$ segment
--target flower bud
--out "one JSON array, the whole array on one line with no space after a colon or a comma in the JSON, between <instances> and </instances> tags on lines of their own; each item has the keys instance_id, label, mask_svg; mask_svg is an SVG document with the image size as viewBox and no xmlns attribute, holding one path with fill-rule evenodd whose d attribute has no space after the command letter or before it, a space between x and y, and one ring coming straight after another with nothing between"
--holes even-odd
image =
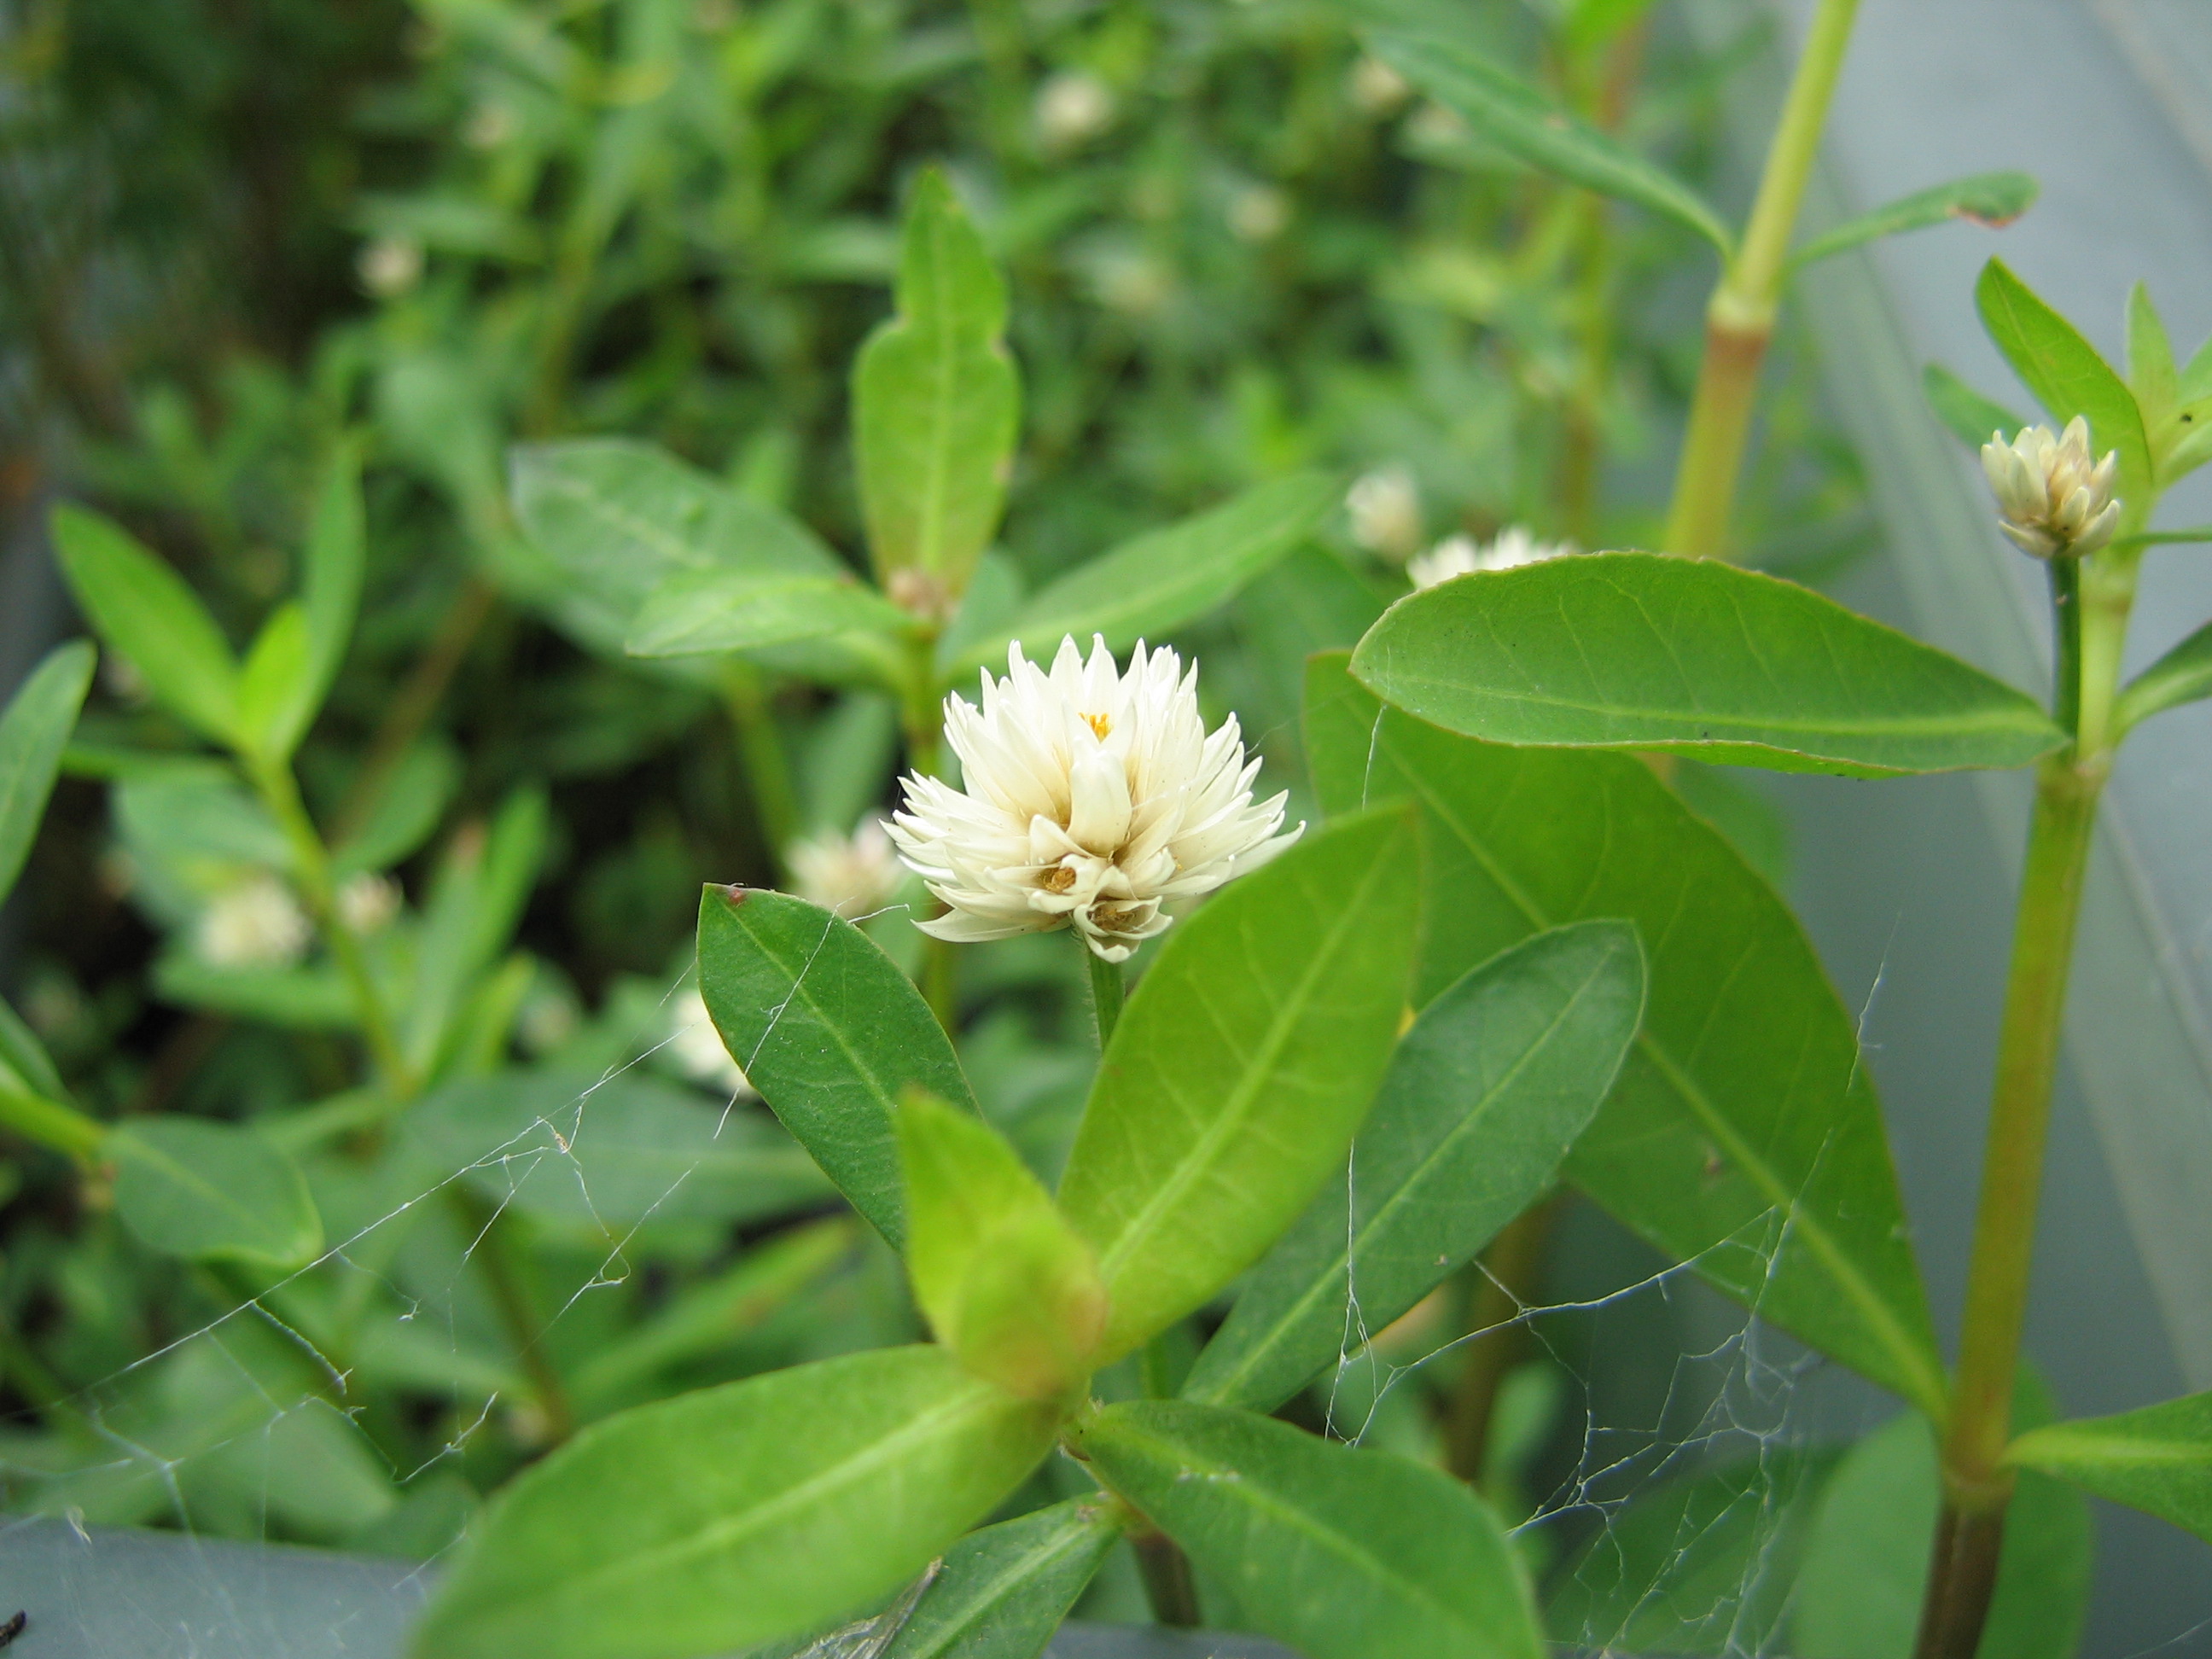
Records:
<instances>
[{"instance_id":1,"label":"flower bud","mask_svg":"<svg viewBox=\"0 0 2212 1659\"><path fill-rule=\"evenodd\" d=\"M1998 504L2000 529L2017 547L2038 558L2077 557L2094 551L2110 541L2122 506L2112 495L2118 462L2117 451L2092 464L2088 424L2077 415L2057 437L2045 425L2023 428L2009 446L1998 431L1981 452L1984 471Z\"/></svg>"},{"instance_id":2,"label":"flower bud","mask_svg":"<svg viewBox=\"0 0 2212 1659\"><path fill-rule=\"evenodd\" d=\"M893 899L902 874L889 836L880 823L870 820L862 822L849 836L830 832L802 839L787 848L787 857L797 896L853 921L881 908Z\"/></svg>"},{"instance_id":3,"label":"flower bud","mask_svg":"<svg viewBox=\"0 0 2212 1659\"><path fill-rule=\"evenodd\" d=\"M1416 589L1425 589L1466 574L1507 570L1578 552L1572 543L1538 542L1525 527L1517 525L1507 527L1492 542L1483 545L1463 533L1452 535L1409 561L1406 569Z\"/></svg>"},{"instance_id":4,"label":"flower bud","mask_svg":"<svg viewBox=\"0 0 2212 1659\"><path fill-rule=\"evenodd\" d=\"M1411 472L1403 467L1389 467L1365 472L1352 484L1346 498L1352 538L1362 548L1393 560L1403 560L1418 550L1423 537L1422 513L1419 488Z\"/></svg>"}]
</instances>

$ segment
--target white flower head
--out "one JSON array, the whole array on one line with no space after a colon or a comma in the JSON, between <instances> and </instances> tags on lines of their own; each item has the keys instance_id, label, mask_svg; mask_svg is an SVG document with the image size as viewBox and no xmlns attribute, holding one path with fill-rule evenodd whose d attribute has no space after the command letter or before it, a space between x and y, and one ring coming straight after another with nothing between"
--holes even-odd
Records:
<instances>
[{"instance_id":1,"label":"white flower head","mask_svg":"<svg viewBox=\"0 0 2212 1659\"><path fill-rule=\"evenodd\" d=\"M1413 86L1391 66L1370 54L1363 54L1352 67L1346 85L1353 102L1364 113L1378 118L1392 114L1411 99Z\"/></svg>"},{"instance_id":2,"label":"white flower head","mask_svg":"<svg viewBox=\"0 0 2212 1659\"><path fill-rule=\"evenodd\" d=\"M221 968L283 967L296 963L305 952L312 936L312 924L289 887L273 874L263 873L247 878L217 894L199 915L193 939L194 951L209 964Z\"/></svg>"},{"instance_id":3,"label":"white flower head","mask_svg":"<svg viewBox=\"0 0 2212 1659\"><path fill-rule=\"evenodd\" d=\"M2036 557L2077 556L2095 551L2110 541L2122 507L2112 495L2118 461L2116 450L2093 463L2088 425L2077 415L2057 437L2042 425L2023 428L2008 446L1998 431L1980 452L1984 471L1999 506L1999 528L2017 547Z\"/></svg>"},{"instance_id":4,"label":"white flower head","mask_svg":"<svg viewBox=\"0 0 2212 1659\"><path fill-rule=\"evenodd\" d=\"M669 998L667 1034L664 1048L678 1069L695 1082L733 1097L755 1092L739 1064L729 1054L696 982L684 986Z\"/></svg>"},{"instance_id":5,"label":"white flower head","mask_svg":"<svg viewBox=\"0 0 2212 1659\"><path fill-rule=\"evenodd\" d=\"M1395 560L1403 560L1419 545L1424 530L1419 488L1410 471L1399 466L1365 472L1353 483L1346 498L1353 539L1364 549Z\"/></svg>"},{"instance_id":6,"label":"white flower head","mask_svg":"<svg viewBox=\"0 0 2212 1659\"><path fill-rule=\"evenodd\" d=\"M402 896L398 884L388 876L362 871L349 878L337 890L336 899L338 914L348 927L358 935L369 935L382 931L398 915Z\"/></svg>"},{"instance_id":7,"label":"white flower head","mask_svg":"<svg viewBox=\"0 0 2212 1659\"><path fill-rule=\"evenodd\" d=\"M389 300L409 292L419 283L424 272L425 252L421 242L402 235L377 238L363 246L356 258L356 270L364 288L374 297Z\"/></svg>"},{"instance_id":8,"label":"white flower head","mask_svg":"<svg viewBox=\"0 0 2212 1659\"><path fill-rule=\"evenodd\" d=\"M1072 149L1103 134L1113 123L1116 111L1113 91L1101 77L1085 70L1073 70L1054 73L1041 85L1036 97L1034 117L1040 138L1046 148L1054 150Z\"/></svg>"},{"instance_id":9,"label":"white flower head","mask_svg":"<svg viewBox=\"0 0 2212 1659\"><path fill-rule=\"evenodd\" d=\"M1281 235L1291 223L1291 201L1281 190L1267 185L1252 185L1237 191L1231 200L1226 218L1232 234L1240 240L1254 244L1268 242Z\"/></svg>"},{"instance_id":10,"label":"white flower head","mask_svg":"<svg viewBox=\"0 0 2212 1659\"><path fill-rule=\"evenodd\" d=\"M1548 543L1537 541L1525 527L1517 525L1506 528L1491 544L1479 544L1465 534L1454 534L1409 561L1406 570L1417 589L1425 589L1463 574L1511 569L1577 552L1571 542Z\"/></svg>"},{"instance_id":11,"label":"white flower head","mask_svg":"<svg viewBox=\"0 0 2212 1659\"><path fill-rule=\"evenodd\" d=\"M1048 673L1012 646L1006 678L982 673L981 708L956 696L945 702L946 738L963 764L963 789L924 776L904 780L905 806L890 827L901 856L950 909L921 927L940 939L975 942L1072 926L1097 956L1117 963L1171 923L1167 905L1200 896L1262 863L1295 840L1304 826L1280 834L1286 795L1255 803L1250 789L1261 762L1247 758L1235 716L1208 736L1196 699L1196 666L1185 672L1175 651L1138 645L1125 675L1098 636L1086 661L1072 636L1064 640Z\"/></svg>"},{"instance_id":12,"label":"white flower head","mask_svg":"<svg viewBox=\"0 0 2212 1659\"><path fill-rule=\"evenodd\" d=\"M786 856L798 896L850 920L880 909L892 899L902 875L889 836L881 823L870 819L859 824L849 836L830 832L803 839L791 845Z\"/></svg>"}]
</instances>

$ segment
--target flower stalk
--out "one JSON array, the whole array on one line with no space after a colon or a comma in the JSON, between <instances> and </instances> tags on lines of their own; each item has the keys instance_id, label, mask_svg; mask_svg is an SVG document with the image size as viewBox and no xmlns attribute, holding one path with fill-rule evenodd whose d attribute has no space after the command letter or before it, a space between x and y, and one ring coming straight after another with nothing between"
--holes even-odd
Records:
<instances>
[{"instance_id":1,"label":"flower stalk","mask_svg":"<svg viewBox=\"0 0 2212 1659\"><path fill-rule=\"evenodd\" d=\"M1858 0L1821 0L1769 149L1754 204L1741 243L1729 259L1708 304L1705 351L1680 458L1664 539L1666 550L1689 556L1719 556L1725 552L1728 526L1744 455L1758 383L1787 270L1788 252L1855 18Z\"/></svg>"},{"instance_id":2,"label":"flower stalk","mask_svg":"<svg viewBox=\"0 0 2212 1659\"><path fill-rule=\"evenodd\" d=\"M1916 1647L1916 1659L1974 1659L1993 1596L2014 1475L2002 1461L2012 1434L2011 1407L2027 1301L2039 1201L2069 971L2097 810L2120 734L2113 718L2124 637L2136 585L2141 550L2124 544L2087 559L2061 552L2051 561L2056 652L2054 716L2073 740L2039 765L2001 1026L1955 1381L1942 1445L1942 1501ZM2120 522L2136 530L2148 518L2150 503L2124 502Z\"/></svg>"}]
</instances>

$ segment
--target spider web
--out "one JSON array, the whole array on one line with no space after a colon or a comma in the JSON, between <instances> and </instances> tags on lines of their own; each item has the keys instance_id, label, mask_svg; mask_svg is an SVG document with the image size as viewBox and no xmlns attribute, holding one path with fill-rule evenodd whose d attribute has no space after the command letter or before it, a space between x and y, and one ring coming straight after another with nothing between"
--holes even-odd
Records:
<instances>
[{"instance_id":1,"label":"spider web","mask_svg":"<svg viewBox=\"0 0 2212 1659\"><path fill-rule=\"evenodd\" d=\"M146 1632L160 1630L176 1654L276 1651L238 1644L252 1623L232 1592L240 1569L221 1539L314 1539L316 1491L373 1468L401 1516L447 1491L488 1430L534 1433L532 1401L475 1373L482 1346L467 1314L499 1229L529 1182L572 1182L594 1242L566 1293L549 1301L538 1342L547 1350L654 1269L652 1225L699 1172L697 1162L675 1171L641 1213L619 1217L599 1203L589 1160L602 1092L690 1034L678 1026L471 1160L434 1170L337 1236L315 1263L116 1367L98 1383L52 1403L46 1417L73 1425L73 1458L19 1424L0 1450L10 1484L88 1544L103 1522L131 1520L173 1528L192 1547L196 1615L171 1618L155 1607L128 1640L68 1650L151 1659ZM1613 1651L1754 1655L1784 1652L1782 1620L1825 1443L1862 1431L1883 1411L1875 1395L1702 1284L1695 1263L1661 1262L1587 1206L1565 1214L1553 1248L1553 1301L1530 1302L1492 1276L1513 1312L1474 1333L1424 1331L1419 1309L1387 1332L1370 1331L1352 1279L1338 1365L1314 1389L1328 1431L1348 1441L1434 1457L1433 1409L1474 1344L1519 1333L1523 1352L1500 1395L1519 1422L1493 1487L1518 1545L1548 1589L1555 1639ZM364 1377L362 1361L317 1340L288 1310L288 1293L311 1285L371 1308L362 1326L414 1358L441 1354L451 1364L433 1452L406 1468L395 1465L366 1422L390 1383ZM0 1530L0 1597L94 1633L113 1621L96 1579L73 1580L61 1607L7 1565L26 1558ZM409 1565L351 1592L387 1608L411 1609L460 1535L459 1525ZM331 1613L331 1653L391 1652L398 1623ZM719 1136L763 1113L743 1095L700 1095ZM1771 1217L1713 1249L1772 1252L1787 1217ZM164 1392L222 1402L183 1426L147 1407ZM1109 1569L1088 1611L1135 1617L1125 1583L1117 1601ZM457 1226L446 1200L464 1190L482 1200L472 1226ZM390 1532L332 1538L326 1524L321 1540L392 1550ZM407 1246L443 1231L445 1255ZM987 1112L1005 1113L978 1080Z\"/></svg>"}]
</instances>

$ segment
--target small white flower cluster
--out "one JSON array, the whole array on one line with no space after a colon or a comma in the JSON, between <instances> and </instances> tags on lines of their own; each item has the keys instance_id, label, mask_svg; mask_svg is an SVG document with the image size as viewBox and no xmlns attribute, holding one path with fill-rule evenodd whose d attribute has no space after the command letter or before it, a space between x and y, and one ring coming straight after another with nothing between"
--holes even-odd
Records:
<instances>
[{"instance_id":1,"label":"small white flower cluster","mask_svg":"<svg viewBox=\"0 0 2212 1659\"><path fill-rule=\"evenodd\" d=\"M881 823L871 820L861 823L849 836L829 832L802 839L788 848L785 860L791 872L797 896L850 920L881 909L893 899L902 874L888 835Z\"/></svg>"},{"instance_id":2,"label":"small white flower cluster","mask_svg":"<svg viewBox=\"0 0 2212 1659\"><path fill-rule=\"evenodd\" d=\"M1522 526L1506 527L1491 544L1479 544L1465 534L1454 534L1407 562L1407 571L1416 589L1425 589L1456 577L1477 572L1503 571L1574 554L1578 550L1571 542L1540 543Z\"/></svg>"},{"instance_id":3,"label":"small white flower cluster","mask_svg":"<svg viewBox=\"0 0 2212 1659\"><path fill-rule=\"evenodd\" d=\"M2083 556L2103 547L2112 538L2122 506L2112 495L2118 458L2115 450L2093 464L2088 425L2077 415L2058 436L2042 425L2023 428L2009 446L1997 431L1980 452L1984 472L1998 503L2000 529L2017 547L2038 558Z\"/></svg>"},{"instance_id":4,"label":"small white flower cluster","mask_svg":"<svg viewBox=\"0 0 2212 1659\"><path fill-rule=\"evenodd\" d=\"M1011 647L1007 677L981 676L981 709L955 695L945 702L946 738L962 763L964 791L933 778L908 776L890 831L901 856L950 909L921 927L945 940L981 941L1072 926L1097 956L1116 963L1170 924L1168 904L1207 893L1274 855L1304 830L1280 834L1286 795L1254 803L1251 787L1261 762L1247 759L1235 717L1208 736L1197 702L1195 667L1185 675L1176 652L1138 646L1124 675L1099 637L1087 660L1069 636L1046 672Z\"/></svg>"},{"instance_id":5,"label":"small white flower cluster","mask_svg":"<svg viewBox=\"0 0 2212 1659\"><path fill-rule=\"evenodd\" d=\"M728 1054L696 983L686 985L670 997L665 1049L678 1068L696 1083L733 1097L754 1092L740 1065Z\"/></svg>"},{"instance_id":6,"label":"small white flower cluster","mask_svg":"<svg viewBox=\"0 0 2212 1659\"><path fill-rule=\"evenodd\" d=\"M1073 149L1103 134L1113 124L1116 112L1113 91L1102 78L1086 70L1069 70L1054 73L1040 86L1035 105L1034 119L1042 145L1051 152Z\"/></svg>"},{"instance_id":7,"label":"small white flower cluster","mask_svg":"<svg viewBox=\"0 0 2212 1659\"><path fill-rule=\"evenodd\" d=\"M210 966L226 969L283 967L298 962L312 939L312 924L288 885L276 876L264 872L246 878L215 896L199 915L193 936L193 951Z\"/></svg>"},{"instance_id":8,"label":"small white flower cluster","mask_svg":"<svg viewBox=\"0 0 2212 1659\"><path fill-rule=\"evenodd\" d=\"M1376 469L1361 475L1350 488L1346 500L1352 538L1364 550L1401 562L1418 550L1425 533L1419 488L1411 473L1402 466Z\"/></svg>"}]
</instances>

